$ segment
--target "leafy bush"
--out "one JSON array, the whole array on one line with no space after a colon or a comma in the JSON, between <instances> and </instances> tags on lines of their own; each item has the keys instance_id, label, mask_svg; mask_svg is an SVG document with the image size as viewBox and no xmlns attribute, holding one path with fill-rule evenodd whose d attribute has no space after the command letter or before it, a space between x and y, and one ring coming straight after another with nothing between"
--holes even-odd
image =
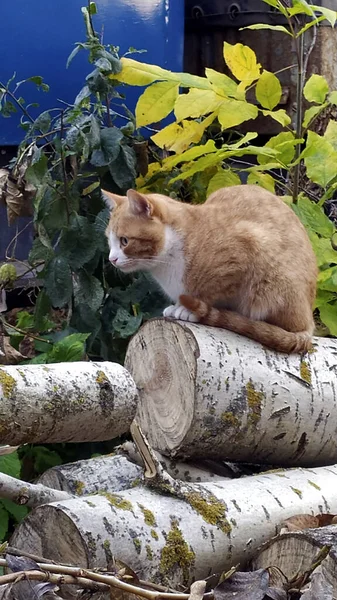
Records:
<instances>
[{"instance_id":1,"label":"leafy bush","mask_svg":"<svg viewBox=\"0 0 337 600\"><path fill-rule=\"evenodd\" d=\"M83 9L87 30L87 42L77 44L68 61L72 60L80 50L86 50L94 67L72 105L43 112L34 121L18 91L25 82L32 82L44 90L49 89L39 76L16 84L13 80L0 85L2 96L0 113L5 117L17 110L22 110L21 126L25 131L25 138L19 149L11 175L21 187L23 199L33 199L33 211L36 236L28 258L31 267L38 270L43 286L37 297L34 315L21 314L15 328L7 326L12 345L17 348L22 340L22 330L44 339L35 339L35 349L38 354L33 362L50 362L81 359L84 354L84 341L89 355L122 362L127 338L137 330L143 319L158 313L164 302L154 283L141 274L131 279L121 275L106 262L107 242L104 234L110 213L101 200L100 181L106 179L106 187L120 194L136 184L137 158L135 148L142 144L142 138L134 132L134 117L123 103L123 97L117 90L114 77L122 69L117 47L102 45L92 26L92 16L96 10L94 2ZM27 214L27 203L23 202L18 214L17 197L12 198L8 185L5 189L9 220L20 214ZM52 307L66 310L63 321L56 331L50 317ZM123 111L126 125L118 127L115 119L121 118ZM114 107L118 102L120 112Z\"/></svg>"},{"instance_id":2,"label":"leafy bush","mask_svg":"<svg viewBox=\"0 0 337 600\"><path fill-rule=\"evenodd\" d=\"M177 184L186 184L190 201L201 202L211 193L222 187L241 183L240 175L245 171L248 176L247 183L257 184L273 192L278 191L293 208L307 229L315 251L320 269L316 305L323 328L319 326L318 333L337 335L337 272L336 227L323 210L337 188L337 123L330 118L324 134L320 135L313 130L317 118L337 103L337 91L331 91L324 77L314 74L304 83L304 52L303 37L307 31L326 18L333 27L336 20L336 12L326 8L309 4L304 0L294 0L292 7L286 7L281 0L263 0L280 11L288 23L288 27L263 24L251 25L248 29L270 29L280 31L292 38L298 60L297 71L297 112L294 128L285 110L277 108L282 95L281 85L276 75L263 69L259 63L253 50L241 44L224 43L224 60L232 77L206 67L205 78L183 73L175 73L125 57L121 59L122 69L114 78L128 85L147 86L138 101L136 109L136 127L147 125L167 117L173 110L175 121L151 137L152 141L162 149L173 153L162 160L151 164L146 175L138 177L137 184L141 191L164 191L173 196L177 194ZM253 130L232 143L223 143L223 132L236 127L247 121L252 121L259 116L274 119L284 130L272 137L262 146L251 144L259 136ZM299 189L304 167L307 180L317 188L311 199ZM233 166L231 160L251 156L253 160L248 166ZM219 133L208 140L204 134L212 126ZM247 100L247 92L254 89L256 104ZM181 87L188 93L179 93Z\"/></svg>"}]
</instances>

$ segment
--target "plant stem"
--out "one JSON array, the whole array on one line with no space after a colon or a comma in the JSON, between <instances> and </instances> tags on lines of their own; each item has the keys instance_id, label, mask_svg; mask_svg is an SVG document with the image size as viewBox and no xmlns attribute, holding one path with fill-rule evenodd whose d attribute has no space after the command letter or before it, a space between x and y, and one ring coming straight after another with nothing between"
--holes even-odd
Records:
<instances>
[{"instance_id":1,"label":"plant stem","mask_svg":"<svg viewBox=\"0 0 337 600\"><path fill-rule=\"evenodd\" d=\"M22 106L18 100L12 92L0 81L0 87L4 89L4 95L8 95L12 100L21 110L28 120L33 124L34 124L34 120L24 106ZM38 130L40 133L42 138L46 140L49 145L50 141L43 132L39 129Z\"/></svg>"},{"instance_id":2,"label":"plant stem","mask_svg":"<svg viewBox=\"0 0 337 600\"><path fill-rule=\"evenodd\" d=\"M62 109L60 120L60 151L62 168L64 188L64 193L67 215L67 220L69 224L70 212L68 200L68 191L69 193L68 184L68 180L66 170L66 161L64 153L63 143L64 121L64 112Z\"/></svg>"},{"instance_id":3,"label":"plant stem","mask_svg":"<svg viewBox=\"0 0 337 600\"><path fill-rule=\"evenodd\" d=\"M296 97L297 108L296 106L296 131L295 133L296 139L301 139L302 137L303 99L303 69L304 47L304 35L302 34L299 38L299 44L296 44L298 49L297 55L298 57L297 82ZM299 159L301 152L301 144L297 143L295 150L295 160L298 161L294 169L293 196L293 202L296 204L298 200L300 171L300 163Z\"/></svg>"}]
</instances>

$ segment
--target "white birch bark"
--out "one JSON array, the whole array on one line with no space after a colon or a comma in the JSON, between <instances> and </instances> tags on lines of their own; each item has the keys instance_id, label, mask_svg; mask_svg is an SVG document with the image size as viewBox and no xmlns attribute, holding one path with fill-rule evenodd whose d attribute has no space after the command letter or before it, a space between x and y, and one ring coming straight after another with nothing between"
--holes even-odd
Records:
<instances>
[{"instance_id":1,"label":"white birch bark","mask_svg":"<svg viewBox=\"0 0 337 600\"><path fill-rule=\"evenodd\" d=\"M3 473L0 473L0 498L9 499L20 505L25 505L31 507L35 507L41 504L54 502L59 500L63 500L69 498L70 494L63 491L55 490L41 484L34 484L22 481Z\"/></svg>"},{"instance_id":2,"label":"white birch bark","mask_svg":"<svg viewBox=\"0 0 337 600\"><path fill-rule=\"evenodd\" d=\"M302 513L337 512L337 465L330 467L273 472L219 483L189 484L181 482L180 497L159 494L142 486L123 491L118 494L97 495L72 499L41 506L33 510L16 529L11 541L11 545L56 561L86 567L106 567L113 555L128 564L141 578L177 587L222 571L238 563L242 566L252 557L261 544L276 534L277 526L292 515Z\"/></svg>"},{"instance_id":3,"label":"white birch bark","mask_svg":"<svg viewBox=\"0 0 337 600\"><path fill-rule=\"evenodd\" d=\"M181 462L170 459L162 455L158 452L154 451L155 455L160 462L165 471L174 478L189 482L213 482L218 481L223 482L224 478L233 478L240 475L239 468L235 471L225 465L209 461L209 463L200 461L199 466L195 463L185 462ZM120 451L125 452L130 459L140 466L145 466L134 442L127 441L120 447Z\"/></svg>"},{"instance_id":4,"label":"white birch bark","mask_svg":"<svg viewBox=\"0 0 337 600\"><path fill-rule=\"evenodd\" d=\"M37 481L45 486L58 490L62 490L72 495L77 495L82 496L96 493L107 492L111 493L118 492L131 487L142 481L143 477L143 470L140 466L135 464L128 460L126 456L117 455L103 456L86 460L82 460L49 468Z\"/></svg>"},{"instance_id":5,"label":"white birch bark","mask_svg":"<svg viewBox=\"0 0 337 600\"><path fill-rule=\"evenodd\" d=\"M34 443L78 442L108 440L117 437L128 430L135 413L137 401L137 393L135 384L127 370L121 365L107 362L96 363L92 362L75 362L44 365L8 366L0 366L0 444L20 445L26 442Z\"/></svg>"},{"instance_id":6,"label":"white birch bark","mask_svg":"<svg viewBox=\"0 0 337 600\"><path fill-rule=\"evenodd\" d=\"M337 339L314 338L314 351L304 357L274 352L249 339L225 330L163 319L154 319L143 326L130 342L125 363L136 383L140 393L136 419L152 447L165 455L178 458L197 457L256 463L309 466L331 464L337 461L337 422L334 417L337 413Z\"/></svg>"},{"instance_id":7,"label":"white birch bark","mask_svg":"<svg viewBox=\"0 0 337 600\"><path fill-rule=\"evenodd\" d=\"M335 524L329 526L295 532L291 532L280 535L265 543L252 561L252 569L266 568L270 566L275 566L279 568L289 581L299 573L303 573L311 567L320 551L326 546L328 549L328 554L321 563L320 568L322 575L327 582L332 585L335 597L337 594L337 528Z\"/></svg>"}]
</instances>

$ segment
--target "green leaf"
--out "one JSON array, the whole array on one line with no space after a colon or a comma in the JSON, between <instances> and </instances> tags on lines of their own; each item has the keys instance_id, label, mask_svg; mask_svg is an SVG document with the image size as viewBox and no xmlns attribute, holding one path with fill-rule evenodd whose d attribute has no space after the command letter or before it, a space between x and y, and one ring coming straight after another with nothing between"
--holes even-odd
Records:
<instances>
[{"instance_id":1,"label":"green leaf","mask_svg":"<svg viewBox=\"0 0 337 600\"><path fill-rule=\"evenodd\" d=\"M38 187L42 182L47 173L48 169L48 160L46 155L43 151L39 151L36 156L35 160L27 169L25 173L25 177L28 183L30 183L36 187Z\"/></svg>"},{"instance_id":2,"label":"green leaf","mask_svg":"<svg viewBox=\"0 0 337 600\"><path fill-rule=\"evenodd\" d=\"M112 324L115 336L119 337L123 339L128 338L136 332L140 326L142 321L142 314L135 316L130 315L123 307L119 307L115 316L112 322Z\"/></svg>"},{"instance_id":3,"label":"green leaf","mask_svg":"<svg viewBox=\"0 0 337 600\"><path fill-rule=\"evenodd\" d=\"M39 221L39 225L43 225L47 233L50 234L61 229L67 225L67 206L64 197L58 193L58 191L50 187L45 190L38 207L37 214L37 220Z\"/></svg>"},{"instance_id":4,"label":"green leaf","mask_svg":"<svg viewBox=\"0 0 337 600\"><path fill-rule=\"evenodd\" d=\"M154 123L159 122L167 116L173 109L178 96L179 84L171 81L166 81L164 82L157 82L148 87L138 100L135 111L137 128Z\"/></svg>"},{"instance_id":5,"label":"green leaf","mask_svg":"<svg viewBox=\"0 0 337 600\"><path fill-rule=\"evenodd\" d=\"M294 16L300 14L305 14L309 16L315 16L312 6L307 3L306 0L293 0L293 7L291 7L287 8L288 13L290 16Z\"/></svg>"},{"instance_id":6,"label":"green leaf","mask_svg":"<svg viewBox=\"0 0 337 600\"><path fill-rule=\"evenodd\" d=\"M263 110L261 111L264 116L268 116L272 118L277 122L281 124L284 127L290 124L291 123L291 119L290 117L284 109L280 109L276 111Z\"/></svg>"},{"instance_id":7,"label":"green leaf","mask_svg":"<svg viewBox=\"0 0 337 600\"><path fill-rule=\"evenodd\" d=\"M280 82L276 76L272 73L264 70L262 74L257 82L255 90L257 100L263 108L271 110L280 102L282 94L282 90Z\"/></svg>"},{"instance_id":8,"label":"green leaf","mask_svg":"<svg viewBox=\"0 0 337 600\"><path fill-rule=\"evenodd\" d=\"M239 30L249 29L254 30L261 30L265 29L270 30L279 31L291 36L293 36L292 35L289 30L285 27L280 25L274 25L264 24L260 23L262 24L254 24L252 25L239 28Z\"/></svg>"},{"instance_id":9,"label":"green leaf","mask_svg":"<svg viewBox=\"0 0 337 600\"><path fill-rule=\"evenodd\" d=\"M330 119L323 137L330 143L335 151L337 151L337 122ZM337 167L336 169L336 175L337 173Z\"/></svg>"},{"instance_id":10,"label":"green leaf","mask_svg":"<svg viewBox=\"0 0 337 600\"><path fill-rule=\"evenodd\" d=\"M330 239L335 230L333 223L330 220L325 214L322 208L315 203L304 196L300 196L297 204L292 204L292 208L299 218L305 227L325 238L329 238Z\"/></svg>"},{"instance_id":11,"label":"green leaf","mask_svg":"<svg viewBox=\"0 0 337 600\"><path fill-rule=\"evenodd\" d=\"M21 522L23 519L28 513L29 509L25 506L15 504L14 502L8 499L2 499L0 502L0 506L3 505L3 506L8 513L13 517L16 522L17 523ZM1 513L0 515L0 523L1 523ZM0 534L0 539L1 537L1 532ZM1 524L0 524L0 528L1 528Z\"/></svg>"},{"instance_id":12,"label":"green leaf","mask_svg":"<svg viewBox=\"0 0 337 600\"><path fill-rule=\"evenodd\" d=\"M0 456L0 472L13 477L18 478L20 477L21 468L21 464L18 455L17 451L10 454Z\"/></svg>"},{"instance_id":13,"label":"green leaf","mask_svg":"<svg viewBox=\"0 0 337 600\"><path fill-rule=\"evenodd\" d=\"M48 355L48 363L66 362L70 362L79 361L83 360L85 352L85 342L90 334L75 333L77 334L72 334L64 338L58 342L54 345L52 351Z\"/></svg>"},{"instance_id":14,"label":"green leaf","mask_svg":"<svg viewBox=\"0 0 337 600\"><path fill-rule=\"evenodd\" d=\"M60 250L64 259L65 259L72 269L77 270L91 260L96 252L97 242L95 235L95 230L86 217L78 215L73 215L70 220L69 226L63 233L60 243Z\"/></svg>"},{"instance_id":15,"label":"green leaf","mask_svg":"<svg viewBox=\"0 0 337 600\"><path fill-rule=\"evenodd\" d=\"M67 60L66 67L67 68L68 68L70 64L75 57L78 53L81 48L81 46L80 44L76 44L75 48L72 51Z\"/></svg>"},{"instance_id":16,"label":"green leaf","mask_svg":"<svg viewBox=\"0 0 337 600\"><path fill-rule=\"evenodd\" d=\"M223 187L227 187L241 184L240 178L237 174L232 171L228 169L227 170L221 169L213 176L209 182L207 192L207 197L215 191Z\"/></svg>"},{"instance_id":17,"label":"green leaf","mask_svg":"<svg viewBox=\"0 0 337 600\"><path fill-rule=\"evenodd\" d=\"M101 149L95 150L93 152L90 159L91 164L98 167L105 166L116 159L119 153L120 149L120 143L123 138L123 134L117 127L112 127L101 130Z\"/></svg>"},{"instance_id":18,"label":"green leaf","mask_svg":"<svg viewBox=\"0 0 337 600\"><path fill-rule=\"evenodd\" d=\"M53 306L61 308L68 304L71 300L73 288L72 279L72 275L68 260L63 256L57 256L50 261L46 268L45 277L45 288L48 295Z\"/></svg>"},{"instance_id":19,"label":"green leaf","mask_svg":"<svg viewBox=\"0 0 337 600\"><path fill-rule=\"evenodd\" d=\"M50 300L44 289L41 289L38 295L35 306L34 313L34 328L41 332L46 330L46 321L49 320L45 318L49 315L51 309L51 305Z\"/></svg>"},{"instance_id":20,"label":"green leaf","mask_svg":"<svg viewBox=\"0 0 337 600\"><path fill-rule=\"evenodd\" d=\"M89 3L89 14L92 16L96 14L97 14L97 10L96 3L91 1Z\"/></svg>"},{"instance_id":21,"label":"green leaf","mask_svg":"<svg viewBox=\"0 0 337 600\"><path fill-rule=\"evenodd\" d=\"M320 307L325 305L330 302L336 300L336 293L323 290L319 289L318 287L315 301L314 308L320 308Z\"/></svg>"},{"instance_id":22,"label":"green leaf","mask_svg":"<svg viewBox=\"0 0 337 600\"><path fill-rule=\"evenodd\" d=\"M4 507L2 502L0 499L0 541L4 541L5 540L7 536L9 520L9 516L7 511Z\"/></svg>"},{"instance_id":23,"label":"green leaf","mask_svg":"<svg viewBox=\"0 0 337 600\"><path fill-rule=\"evenodd\" d=\"M88 135L90 140L90 146L92 150L100 148L101 142L101 129L100 124L96 117L92 114L91 116L90 127L90 131Z\"/></svg>"},{"instance_id":24,"label":"green leaf","mask_svg":"<svg viewBox=\"0 0 337 600\"><path fill-rule=\"evenodd\" d=\"M324 16L320 16L320 17L313 19L309 22L303 27L298 31L296 36L297 38L303 35L306 31L315 26L325 19L325 17Z\"/></svg>"},{"instance_id":25,"label":"green leaf","mask_svg":"<svg viewBox=\"0 0 337 600\"><path fill-rule=\"evenodd\" d=\"M318 184L325 188L328 184L337 174L337 153L330 142L313 131L308 131L308 134L306 147L302 154L307 171L307 175L313 182Z\"/></svg>"},{"instance_id":26,"label":"green leaf","mask_svg":"<svg viewBox=\"0 0 337 600\"><path fill-rule=\"evenodd\" d=\"M75 107L80 105L83 101L90 97L91 93L91 91L88 85L86 85L82 87L80 91L77 95L74 101L74 103Z\"/></svg>"},{"instance_id":27,"label":"green leaf","mask_svg":"<svg viewBox=\"0 0 337 600\"><path fill-rule=\"evenodd\" d=\"M306 83L303 89L303 93L305 98L310 102L314 102L318 104L322 104L324 102L329 91L329 86L326 80L322 75L312 74Z\"/></svg>"},{"instance_id":28,"label":"green leaf","mask_svg":"<svg viewBox=\"0 0 337 600\"><path fill-rule=\"evenodd\" d=\"M337 105L337 91L332 91L329 95L328 99L331 104Z\"/></svg>"},{"instance_id":29,"label":"green leaf","mask_svg":"<svg viewBox=\"0 0 337 600\"><path fill-rule=\"evenodd\" d=\"M332 10L323 6L317 5L311 5L312 9L313 9L318 12L322 13L323 17L327 20L328 20L331 26L334 27L336 22L336 18L337 14L335 10Z\"/></svg>"},{"instance_id":30,"label":"green leaf","mask_svg":"<svg viewBox=\"0 0 337 600\"><path fill-rule=\"evenodd\" d=\"M122 192L126 192L128 188L133 188L135 185L135 181L137 173L136 168L137 161L135 151L129 146L122 144L117 159L109 164L109 171L115 182Z\"/></svg>"},{"instance_id":31,"label":"green leaf","mask_svg":"<svg viewBox=\"0 0 337 600\"><path fill-rule=\"evenodd\" d=\"M51 116L49 112L47 111L43 111L37 118L34 122L33 126L33 129L41 131L43 133L45 133L49 131L51 123Z\"/></svg>"},{"instance_id":32,"label":"green leaf","mask_svg":"<svg viewBox=\"0 0 337 600\"><path fill-rule=\"evenodd\" d=\"M62 464L62 459L58 453L44 446L34 446L32 449L32 457L34 460L34 468L37 474L42 474L48 469Z\"/></svg>"},{"instance_id":33,"label":"green leaf","mask_svg":"<svg viewBox=\"0 0 337 600\"><path fill-rule=\"evenodd\" d=\"M294 134L291 132L282 132L275 136L271 137L264 147L267 148L278 151L278 152L275 156L276 161L280 161L283 165L287 165L293 160L295 153L295 148L296 140ZM263 165L269 162L269 158L266 156L260 155L262 156L258 156L258 160L259 164Z\"/></svg>"},{"instance_id":34,"label":"green leaf","mask_svg":"<svg viewBox=\"0 0 337 600\"><path fill-rule=\"evenodd\" d=\"M248 174L247 182L248 184L259 185L259 186L264 188L273 193L275 193L275 181L273 177L269 174L267 173L263 173L256 171L257 172L252 172Z\"/></svg>"},{"instance_id":35,"label":"green leaf","mask_svg":"<svg viewBox=\"0 0 337 600\"><path fill-rule=\"evenodd\" d=\"M33 244L29 253L28 259L29 265L34 265L39 262L43 261L47 261L52 257L54 253L51 247L47 248L42 242L39 236L33 240Z\"/></svg>"},{"instance_id":36,"label":"green leaf","mask_svg":"<svg viewBox=\"0 0 337 600\"><path fill-rule=\"evenodd\" d=\"M337 336L337 303L321 305L319 308L320 318L324 324L328 327L331 336Z\"/></svg>"},{"instance_id":37,"label":"green leaf","mask_svg":"<svg viewBox=\"0 0 337 600\"><path fill-rule=\"evenodd\" d=\"M337 266L334 266L327 269L320 271L318 277L317 281L317 285L320 290L324 290L333 292L337 292Z\"/></svg>"},{"instance_id":38,"label":"green leaf","mask_svg":"<svg viewBox=\"0 0 337 600\"><path fill-rule=\"evenodd\" d=\"M319 267L326 265L337 264L337 252L332 247L331 242L331 238L324 238L320 237L310 230L308 232L314 250L317 258L317 263Z\"/></svg>"},{"instance_id":39,"label":"green leaf","mask_svg":"<svg viewBox=\"0 0 337 600\"><path fill-rule=\"evenodd\" d=\"M16 325L19 329L26 330L31 330L34 326L34 316L26 311L19 311L16 316Z\"/></svg>"},{"instance_id":40,"label":"green leaf","mask_svg":"<svg viewBox=\"0 0 337 600\"><path fill-rule=\"evenodd\" d=\"M302 124L305 128L309 126L314 118L322 112L322 110L328 106L328 103L325 103L318 106L313 106L306 110L304 114L303 122Z\"/></svg>"},{"instance_id":41,"label":"green leaf","mask_svg":"<svg viewBox=\"0 0 337 600\"><path fill-rule=\"evenodd\" d=\"M95 277L86 273L85 271L80 271L74 287L74 299L76 306L82 303L90 307L93 311L97 311L101 305L103 300L104 295L104 291L101 282Z\"/></svg>"},{"instance_id":42,"label":"green leaf","mask_svg":"<svg viewBox=\"0 0 337 600\"><path fill-rule=\"evenodd\" d=\"M255 119L258 115L258 108L254 105L245 101L233 100L224 101L221 105L219 110L218 117L220 123L222 127L222 129L226 129L234 127L246 121L251 119Z\"/></svg>"}]
</instances>

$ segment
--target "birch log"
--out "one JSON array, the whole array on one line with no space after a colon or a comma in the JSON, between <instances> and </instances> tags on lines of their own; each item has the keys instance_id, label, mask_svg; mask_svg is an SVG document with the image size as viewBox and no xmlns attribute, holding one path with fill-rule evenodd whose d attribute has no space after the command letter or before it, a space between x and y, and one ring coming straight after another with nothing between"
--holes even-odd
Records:
<instances>
[{"instance_id":1,"label":"birch log","mask_svg":"<svg viewBox=\"0 0 337 600\"><path fill-rule=\"evenodd\" d=\"M312 469L296 469L226 481L222 483L181 483L180 497L164 496L141 485L118 494L96 495L56 502L36 508L18 526L11 540L11 546L60 562L74 564L85 568L106 567L113 556L128 564L141 578L177 587L222 571L238 563L242 565L252 558L257 548L268 539L275 535L277 526L292 515L302 513L337 512L337 466Z\"/></svg>"},{"instance_id":2,"label":"birch log","mask_svg":"<svg viewBox=\"0 0 337 600\"><path fill-rule=\"evenodd\" d=\"M225 330L163 319L154 319L146 323L130 342L126 357L125 365L132 375L140 392L136 419L152 447L162 453L172 457L220 458L224 460L285 465L318 466L337 462L337 340L314 338L314 351L304 357L273 352L253 341Z\"/></svg>"},{"instance_id":3,"label":"birch log","mask_svg":"<svg viewBox=\"0 0 337 600\"><path fill-rule=\"evenodd\" d=\"M63 491L80 496L105 492L113 493L128 489L142 480L143 476L143 469L139 466L128 460L126 456L116 455L110 455L74 462L53 467L47 470L39 479L39 483L54 489Z\"/></svg>"},{"instance_id":4,"label":"birch log","mask_svg":"<svg viewBox=\"0 0 337 600\"><path fill-rule=\"evenodd\" d=\"M128 430L135 413L137 401L137 393L135 384L127 370L120 365L107 362L96 363L92 362L74 362L43 365L10 366L0 367L0 444L20 445L26 442L35 443L79 442L108 440L117 437Z\"/></svg>"},{"instance_id":5,"label":"birch log","mask_svg":"<svg viewBox=\"0 0 337 600\"><path fill-rule=\"evenodd\" d=\"M311 567L320 551L326 547L328 551L327 555L321 563L321 571L324 578L328 583L332 585L335 597L337 594L337 529L336 524L324 527L294 532L286 533L266 542L254 558L252 564L252 569L266 568L272 566L278 567L286 577L290 580L300 573L303 573Z\"/></svg>"}]
</instances>

